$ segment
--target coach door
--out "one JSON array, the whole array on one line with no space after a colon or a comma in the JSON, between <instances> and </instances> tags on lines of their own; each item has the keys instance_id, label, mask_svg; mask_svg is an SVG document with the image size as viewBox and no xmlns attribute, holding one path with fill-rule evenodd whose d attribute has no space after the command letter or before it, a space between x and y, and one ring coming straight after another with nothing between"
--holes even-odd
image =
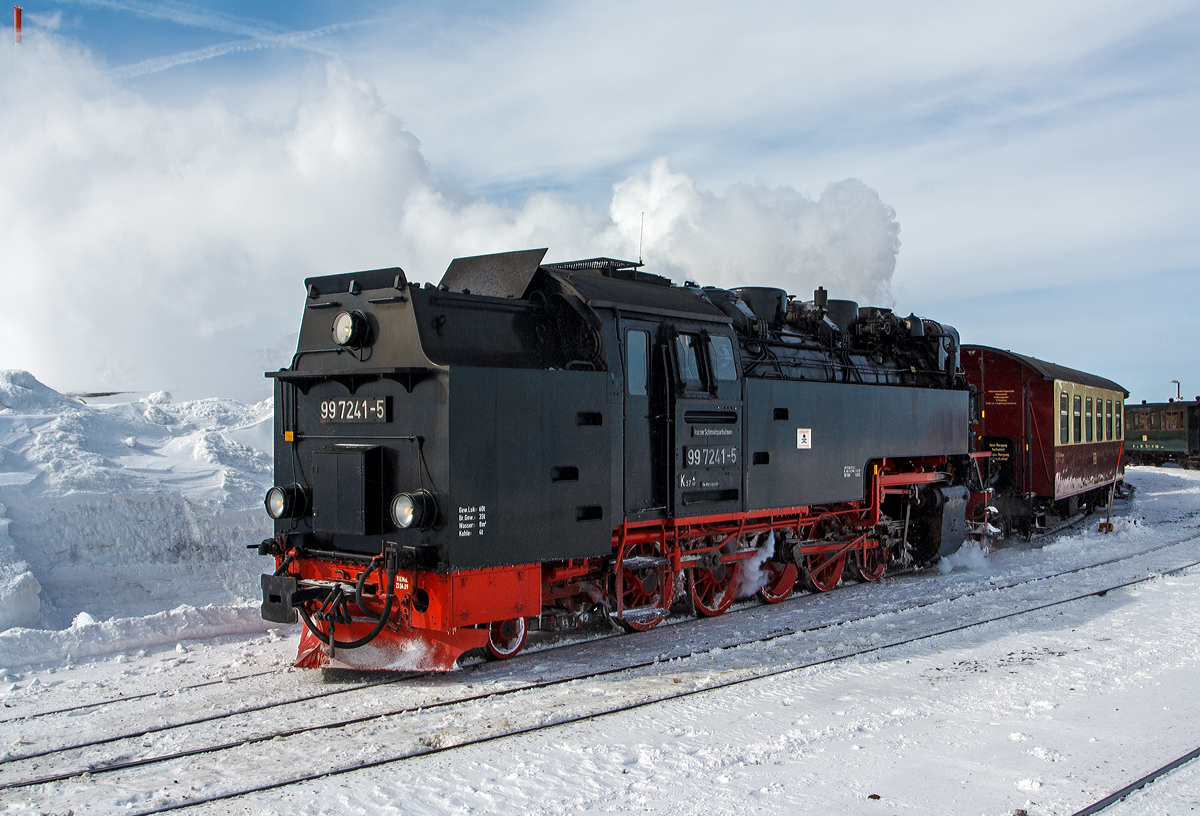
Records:
<instances>
[{"instance_id":1,"label":"coach door","mask_svg":"<svg viewBox=\"0 0 1200 816\"><path fill-rule=\"evenodd\" d=\"M639 516L661 516L666 509L669 485L669 448L665 362L657 336L658 325L646 322L624 322L621 329L624 359L624 495L626 516L632 518Z\"/></svg>"},{"instance_id":2,"label":"coach door","mask_svg":"<svg viewBox=\"0 0 1200 816\"><path fill-rule=\"evenodd\" d=\"M732 337L707 330L679 327L667 337L666 354L671 380L673 437L671 470L673 515L678 516L696 516L740 511L743 507L742 391Z\"/></svg>"}]
</instances>

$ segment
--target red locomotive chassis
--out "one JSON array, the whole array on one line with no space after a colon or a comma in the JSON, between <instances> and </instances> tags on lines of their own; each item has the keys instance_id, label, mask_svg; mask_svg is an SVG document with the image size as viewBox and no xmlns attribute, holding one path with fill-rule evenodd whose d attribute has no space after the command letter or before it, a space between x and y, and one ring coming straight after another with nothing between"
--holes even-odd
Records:
<instances>
[{"instance_id":1,"label":"red locomotive chassis","mask_svg":"<svg viewBox=\"0 0 1200 816\"><path fill-rule=\"evenodd\" d=\"M792 546L812 589L825 592L837 585L846 570L862 580L876 580L883 574L889 555L888 531L880 512L888 498L947 482L945 457L902 462L903 472L892 472L895 463L884 460L872 465L868 495L859 501L812 507L781 508L768 511L625 523L612 531L613 556L455 571L443 574L417 569L398 570L393 582L400 609L392 610L395 621L364 645L355 649L352 662L346 663L308 628L304 628L296 666L392 670L445 670L454 666L462 652L495 644L498 625L517 624L523 643L525 620L537 616L547 604L579 606L579 599L594 599L615 605L610 611L631 630L649 629L658 624L680 592L690 592L700 614L721 614L737 595L741 569L763 570L758 593L768 603L787 598L801 574L794 564L777 570L761 558L766 534ZM276 563L304 582L361 583L371 613L381 614L383 589L361 578L364 567L336 558L315 558L310 555L286 565L281 554ZM970 492L965 514L969 530L959 530L957 535L981 532L991 491ZM687 584L689 576L713 574L695 568L709 560L725 572L714 593ZM373 623L356 616L332 627L338 641L365 637Z\"/></svg>"}]
</instances>

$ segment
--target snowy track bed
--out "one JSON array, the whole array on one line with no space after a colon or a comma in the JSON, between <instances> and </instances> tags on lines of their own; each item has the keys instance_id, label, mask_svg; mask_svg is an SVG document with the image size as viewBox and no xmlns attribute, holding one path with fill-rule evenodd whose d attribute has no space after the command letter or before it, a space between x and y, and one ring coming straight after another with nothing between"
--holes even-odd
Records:
<instances>
[{"instance_id":1,"label":"snowy track bed","mask_svg":"<svg viewBox=\"0 0 1200 816\"><path fill-rule=\"evenodd\" d=\"M247 684L272 672L231 675L221 674L220 679L207 679L182 688L135 692L121 690L118 697L74 704L63 709L25 710L23 715L1 718L0 725L16 722L15 727L26 727L32 719L42 719L41 730L48 734L59 732L56 720L73 723L71 744L112 742L124 731L140 737L177 727L185 727L361 691L361 696L396 698L394 684L424 677L371 675L358 682L344 681L354 673L327 672L325 677L343 678L331 688L312 687L305 672L270 680L271 697L257 689L253 704L245 703ZM832 618L812 613L795 628L780 627L780 623L794 615L786 606L767 611L757 605L737 611L753 619L773 618L745 633L740 629L723 634L715 623L678 618L675 625L710 626L684 637L688 648L701 651L747 645L902 611L910 614L923 607L952 600L962 603L970 595L1017 589L1021 584L1059 580L1086 570L1104 570L1095 577L1106 582L1109 575L1140 575L1144 568L1171 560L1174 549L1191 543L1185 540L1158 545L1142 552L1132 553L1045 576L1002 583L991 580L982 588L961 585L959 594L932 601L917 602L898 590L908 588L901 584L894 585L890 603L878 600L866 609L856 608L853 619L836 610ZM597 670L608 673L667 658L673 659L691 654L674 647L664 654L634 649L633 664L605 660L599 653L582 662L571 659L571 652L563 651L562 658L571 666L608 664ZM144 705L144 698L171 696L171 719L129 732L128 712ZM64 750L69 745L45 746L24 738L0 758L0 765ZM493 681L496 690L526 687L519 669L505 681ZM499 667L474 666L466 672L498 673ZM143 671L122 672L126 679L148 680ZM353 700L341 700L343 711L358 704ZM582 639L557 648L583 647ZM279 715L273 711L266 722L278 721ZM427 706L431 701L423 698L414 705ZM0 786L8 782L0 768ZM670 640L679 641L681 632L674 632ZM178 664L190 663L190 658L180 658ZM434 701L441 702L447 698L439 694ZM1127 570L1116 572L1122 561ZM1067 587L1084 586L1076 581ZM374 686L389 686L380 692ZM520 668L522 660L510 665ZM83 709L91 709L84 718Z\"/></svg>"},{"instance_id":2,"label":"snowy track bed","mask_svg":"<svg viewBox=\"0 0 1200 816\"><path fill-rule=\"evenodd\" d=\"M482 666L470 672L475 682L464 689L461 677L420 678L421 682L361 690L334 703L309 700L240 721L233 717L195 725L182 732L132 739L91 750L0 765L3 784L29 778L32 767L64 760L77 769L93 767L98 773L28 791L40 809L79 800L94 803L91 812L126 812L134 801L169 803L208 798L243 789L407 755L417 756L463 743L610 713L621 708L669 705L664 699L732 683L744 690L774 681L760 678L872 653L909 647L888 645L956 635L939 633L1073 598L1093 593L1182 564L1179 559L1197 555L1196 541L1186 540L1069 575L994 588L915 609L888 612L868 619L727 649L696 641L717 636L715 621L688 631L691 656L673 659L681 632L669 629L636 638L566 647L501 666ZM248 739L257 741L210 755L105 773L103 766L158 754L198 750ZM361 721L348 727L259 742L281 726L344 721L349 715ZM627 670L601 654L618 644L643 666ZM752 617L790 617L786 608L759 608ZM197 706L178 699L171 713L185 716ZM530 674L541 680L537 689L526 688ZM1018 658L1023 663L1044 657L1035 652ZM464 695L476 699L451 705L446 703ZM182 775L190 784L181 791L176 780ZM601 678L580 667L606 670ZM551 663L530 666L530 662L548 658Z\"/></svg>"},{"instance_id":3,"label":"snowy track bed","mask_svg":"<svg viewBox=\"0 0 1200 816\"><path fill-rule=\"evenodd\" d=\"M576 636L553 639L507 663L476 665L451 675L410 677L365 689L372 676L288 670L296 633L190 642L177 650L11 670L0 727L0 786L93 767L93 773L38 786L0 790L9 813L143 813L345 768L347 773L195 806L187 812L388 813L631 811L734 813L825 808L847 813L1072 813L1195 747L1200 720L1194 623L1200 616L1196 570L1175 576L1161 574L1200 559L1200 478L1190 472L1138 470L1129 474L1141 491L1112 536L1099 536L1090 522L1037 548L1021 547L956 559L949 575L930 571L767 606L744 606L716 620L678 620L644 635L585 641ZM1184 767L1136 796L1167 796L1190 777ZM137 734L60 754L57 747ZM1131 581L1143 582L1099 597L1090 594ZM112 763L143 762L147 765L111 770Z\"/></svg>"}]
</instances>

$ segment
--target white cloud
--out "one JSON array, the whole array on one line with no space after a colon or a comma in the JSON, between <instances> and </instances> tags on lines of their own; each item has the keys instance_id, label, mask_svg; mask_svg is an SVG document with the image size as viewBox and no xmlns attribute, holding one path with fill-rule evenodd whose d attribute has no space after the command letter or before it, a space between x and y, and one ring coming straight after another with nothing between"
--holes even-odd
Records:
<instances>
[{"instance_id":1,"label":"white cloud","mask_svg":"<svg viewBox=\"0 0 1200 816\"><path fill-rule=\"evenodd\" d=\"M519 207L488 202L436 179L416 138L386 111L373 86L333 60L314 76L288 116L278 120L211 97L177 105L154 103L130 91L87 54L45 34L0 56L6 82L0 85L0 133L9 155L0 188L0 368L26 368L57 388L187 389L246 397L265 391L261 375L279 338L296 330L304 276L400 264L417 280L437 280L451 257L546 245L555 259L636 253L640 213L646 212L644 255L656 268L706 283L781 283L803 295L820 283L838 295L886 301L897 245L895 214L864 184L849 180L831 185L814 201L789 188L739 184L719 193L706 191L663 159L615 185L607 214L547 192L530 195Z\"/></svg>"},{"instance_id":2,"label":"white cloud","mask_svg":"<svg viewBox=\"0 0 1200 816\"><path fill-rule=\"evenodd\" d=\"M782 287L805 298L820 284L836 296L881 305L891 305L890 283L899 247L896 213L862 182L851 178L828 186L815 201L791 189L737 183L718 195L698 189L696 181L686 174L672 171L666 158L653 163L648 173L635 175L615 185L610 212L614 230L628 245L642 229L642 216L645 212L644 255L648 263L678 270L674 275L716 285L765 285Z\"/></svg>"}]
</instances>

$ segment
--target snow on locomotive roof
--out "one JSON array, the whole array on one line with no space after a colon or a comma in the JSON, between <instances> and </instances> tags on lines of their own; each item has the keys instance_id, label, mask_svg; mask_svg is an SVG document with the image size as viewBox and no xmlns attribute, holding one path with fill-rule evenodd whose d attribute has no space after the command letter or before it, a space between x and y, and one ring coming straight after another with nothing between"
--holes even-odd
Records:
<instances>
[{"instance_id":1,"label":"snow on locomotive roof","mask_svg":"<svg viewBox=\"0 0 1200 816\"><path fill-rule=\"evenodd\" d=\"M1020 363L1046 379L1056 379L1109 390L1120 391L1128 398L1129 392L1120 385L1108 379L1060 365L1010 351L981 345L964 344L964 350L975 348L1008 357Z\"/></svg>"}]
</instances>

